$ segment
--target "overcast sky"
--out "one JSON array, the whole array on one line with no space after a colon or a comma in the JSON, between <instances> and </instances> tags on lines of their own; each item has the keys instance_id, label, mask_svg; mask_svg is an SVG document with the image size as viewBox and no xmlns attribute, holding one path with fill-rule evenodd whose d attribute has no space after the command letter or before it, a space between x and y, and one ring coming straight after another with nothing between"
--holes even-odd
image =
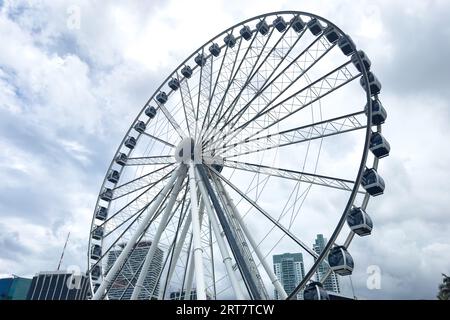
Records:
<instances>
[{"instance_id":1,"label":"overcast sky","mask_svg":"<svg viewBox=\"0 0 450 320\"><path fill-rule=\"evenodd\" d=\"M370 55L378 77L383 82L383 102L388 110L388 121L383 130L392 146L392 154L380 167L387 184L386 195L371 202L370 207L376 220L376 230L372 237L353 243L352 256L361 264L353 278L356 294L365 298L434 299L442 272L450 274L450 103L450 24L450 2L446 1L257 1L102 1L92 5L87 1L0 1L0 163L0 274L32 275L38 271L55 269L68 231L72 233L64 265L78 265L86 269L86 249L91 216L103 176L118 144L137 113L162 80L189 54L204 42L231 25L265 12L281 10L297 10L315 13L331 20L352 36L357 45ZM368 290L366 268L370 265L378 265L382 273L381 290ZM80 10L80 26L71 24L70 14L74 8Z\"/></svg>"}]
</instances>

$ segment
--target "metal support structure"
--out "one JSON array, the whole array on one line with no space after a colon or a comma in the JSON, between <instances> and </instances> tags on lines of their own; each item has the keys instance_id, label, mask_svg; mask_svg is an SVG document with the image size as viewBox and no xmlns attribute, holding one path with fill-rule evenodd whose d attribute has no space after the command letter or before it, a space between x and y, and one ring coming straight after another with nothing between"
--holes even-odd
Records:
<instances>
[{"instance_id":1,"label":"metal support structure","mask_svg":"<svg viewBox=\"0 0 450 320\"><path fill-rule=\"evenodd\" d=\"M242 229L237 221L234 216L234 209L230 207L230 203L225 199L224 195L216 184L215 180L211 178L211 182L217 194L217 196L227 217L227 220L235 238L236 238L239 249L246 263L252 277L253 282L255 283L261 299L267 300L269 297L266 288L259 271L252 253L247 242L246 237Z\"/></svg>"},{"instance_id":2,"label":"metal support structure","mask_svg":"<svg viewBox=\"0 0 450 320\"><path fill-rule=\"evenodd\" d=\"M237 300L245 300L244 294L243 294L238 281L234 270L232 264L232 259L228 251L227 247L223 238L223 234L219 226L217 219L209 201L208 193L205 187L203 180L200 175L197 168L197 175L199 183L199 189L201 193L203 200L205 204L207 214L211 223L224 264L234 292L236 296Z\"/></svg>"},{"instance_id":3,"label":"metal support structure","mask_svg":"<svg viewBox=\"0 0 450 320\"><path fill-rule=\"evenodd\" d=\"M252 247L269 278L282 299L286 299L287 295L281 283L274 273L272 268L266 261L264 256L260 250L256 242L253 238L247 226L244 222L239 212L233 203L231 198L221 182L215 177L216 186L217 185L220 191L224 196L230 207L233 211L234 216L237 220L250 244Z\"/></svg>"},{"instance_id":4,"label":"metal support structure","mask_svg":"<svg viewBox=\"0 0 450 320\"><path fill-rule=\"evenodd\" d=\"M191 198L192 231L193 235L193 248L195 268L195 273L197 296L198 300L206 300L206 291L204 278L203 259L203 249L201 245L201 238L200 233L201 225L197 199L197 191L195 177L195 170L193 161L190 161L189 166L189 182Z\"/></svg>"},{"instance_id":5,"label":"metal support structure","mask_svg":"<svg viewBox=\"0 0 450 320\"><path fill-rule=\"evenodd\" d=\"M93 296L93 300L98 300L102 299L105 291L117 274L122 267L126 260L130 252L136 243L138 239L144 231L159 206L163 200L166 194L170 189L180 173L180 166L172 175L168 182L153 204L146 216L143 219L137 228L136 232L132 236L107 274L104 278L102 283Z\"/></svg>"},{"instance_id":6,"label":"metal support structure","mask_svg":"<svg viewBox=\"0 0 450 320\"><path fill-rule=\"evenodd\" d=\"M353 181L344 179L326 176L303 172L261 165L250 163L228 160L224 160L223 165L227 167L256 173L260 173L271 176L303 182L305 183L318 185L341 190L350 191L352 190L354 183Z\"/></svg>"},{"instance_id":7,"label":"metal support structure","mask_svg":"<svg viewBox=\"0 0 450 320\"><path fill-rule=\"evenodd\" d=\"M346 115L291 129L250 139L246 139L237 143L227 144L223 145L212 151L217 155L219 154L225 158L235 157L291 145L332 136L360 129L366 128L364 121L366 117L363 111L358 112Z\"/></svg>"},{"instance_id":8,"label":"metal support structure","mask_svg":"<svg viewBox=\"0 0 450 320\"><path fill-rule=\"evenodd\" d=\"M146 277L155 253L158 248L158 244L161 236L166 227L166 225L170 218L172 214L172 210L180 190L186 174L185 172L181 172L178 177L171 194L167 205L161 219L156 232L153 238L149 249L146 256L145 261L142 267L138 278L132 293L131 300L137 300L142 289L144 281ZM185 170L185 165L181 166L182 170Z\"/></svg>"},{"instance_id":9,"label":"metal support structure","mask_svg":"<svg viewBox=\"0 0 450 320\"><path fill-rule=\"evenodd\" d=\"M192 217L190 214L187 214L185 223L182 230L174 250L173 258L173 262L174 262L170 267L170 268L168 272L166 283L170 283L174 271L176 266L176 262L178 259L182 250L186 237L187 234L191 225Z\"/></svg>"},{"instance_id":10,"label":"metal support structure","mask_svg":"<svg viewBox=\"0 0 450 320\"><path fill-rule=\"evenodd\" d=\"M229 225L215 193L209 181L207 174L203 165L196 166L199 170L200 175L204 183L219 219L219 220L229 244L235 258L238 266L241 272L241 274L248 288L250 294L253 299L259 300L262 298L253 279L249 269L246 263L235 238Z\"/></svg>"},{"instance_id":11,"label":"metal support structure","mask_svg":"<svg viewBox=\"0 0 450 320\"><path fill-rule=\"evenodd\" d=\"M318 257L317 253L310 248L302 241L297 237L288 229L281 224L255 202L228 180L224 177L218 172L212 168L209 169L215 174L223 181L227 184L241 196L271 222L282 231L290 238L300 246L306 251L314 258Z\"/></svg>"}]
</instances>

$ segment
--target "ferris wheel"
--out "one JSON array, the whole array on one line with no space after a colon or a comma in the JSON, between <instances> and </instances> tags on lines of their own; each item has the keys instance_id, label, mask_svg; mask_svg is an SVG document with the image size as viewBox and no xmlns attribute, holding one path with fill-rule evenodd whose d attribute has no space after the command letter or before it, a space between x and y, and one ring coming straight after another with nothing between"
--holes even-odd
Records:
<instances>
[{"instance_id":1,"label":"ferris wheel","mask_svg":"<svg viewBox=\"0 0 450 320\"><path fill-rule=\"evenodd\" d=\"M386 185L377 171L379 159L389 155L390 145L380 132L387 114L379 98L381 84L372 71L371 61L363 51L357 49L351 38L330 21L310 13L294 11L282 11L257 16L230 27L198 48L167 77L141 109L122 140L110 164L99 194L90 230L88 263L93 299L297 299L327 299L327 294L322 285L330 276L349 276L355 266L349 248L355 234L364 237L372 232L373 223L366 211L370 197L382 194ZM301 253L301 277L288 289L272 265L273 256L288 252ZM318 251L312 244L315 234L327 234L327 244Z\"/></svg>"}]
</instances>

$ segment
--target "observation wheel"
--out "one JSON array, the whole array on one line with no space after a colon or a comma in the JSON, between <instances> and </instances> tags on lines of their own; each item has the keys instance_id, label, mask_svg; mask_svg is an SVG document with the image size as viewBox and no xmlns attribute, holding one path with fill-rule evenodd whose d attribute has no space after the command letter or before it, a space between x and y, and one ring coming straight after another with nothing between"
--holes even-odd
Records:
<instances>
[{"instance_id":1,"label":"observation wheel","mask_svg":"<svg viewBox=\"0 0 450 320\"><path fill-rule=\"evenodd\" d=\"M358 50L350 37L328 20L306 12L282 11L257 16L230 27L198 48L168 76L141 109L122 140L110 164L99 194L91 224L88 254L88 267L93 299L328 299L325 285L329 278L350 276L355 265L348 249L355 235L364 236L371 234L373 223L366 211L370 197L382 194L386 185L377 171L379 159L389 155L390 145L380 132L387 115L379 99L381 84L372 72L371 61L363 51ZM289 282L283 275L284 269L276 260L285 253L295 257ZM322 246L314 238L319 234L325 236Z\"/></svg>"}]
</instances>

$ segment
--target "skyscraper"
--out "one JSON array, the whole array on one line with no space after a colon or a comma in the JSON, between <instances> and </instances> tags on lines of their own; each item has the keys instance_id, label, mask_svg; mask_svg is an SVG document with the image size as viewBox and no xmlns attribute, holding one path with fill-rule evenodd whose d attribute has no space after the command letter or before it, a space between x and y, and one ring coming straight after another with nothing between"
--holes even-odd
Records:
<instances>
[{"instance_id":1,"label":"skyscraper","mask_svg":"<svg viewBox=\"0 0 450 320\"><path fill-rule=\"evenodd\" d=\"M273 260L274 270L275 274L280 281L285 290L288 295L292 292L304 277L305 273L303 261L303 257L301 253L286 253L282 254L273 256ZM280 298L279 294L275 289L275 299L279 300ZM297 294L297 299L302 299L302 293Z\"/></svg>"},{"instance_id":2,"label":"skyscraper","mask_svg":"<svg viewBox=\"0 0 450 320\"><path fill-rule=\"evenodd\" d=\"M116 299L128 300L130 299L141 268L151 245L151 241L142 241L137 243L134 249L120 273L110 289L108 293L109 299L118 300ZM157 281L162 267L163 253L161 249L157 248L147 274L144 280L142 289L138 298L140 300L157 299L159 294L159 282ZM107 267L108 271L112 266L122 251L126 244L120 244L118 248L111 250L108 254Z\"/></svg>"},{"instance_id":3,"label":"skyscraper","mask_svg":"<svg viewBox=\"0 0 450 320\"><path fill-rule=\"evenodd\" d=\"M74 273L65 271L52 271L50 272L41 272L33 277L27 296L27 300L85 300L89 289L89 281L85 274L80 274L78 275Z\"/></svg>"},{"instance_id":4,"label":"skyscraper","mask_svg":"<svg viewBox=\"0 0 450 320\"><path fill-rule=\"evenodd\" d=\"M340 289L338 276L333 272L328 277L323 284L324 289L331 292L340 293ZM318 254L322 253L324 249L327 242L327 238L324 238L322 234L318 234L315 241L313 245L313 250ZM322 262L319 266L316 272L316 280L318 281L328 272L329 268L327 264Z\"/></svg>"},{"instance_id":5,"label":"skyscraper","mask_svg":"<svg viewBox=\"0 0 450 320\"><path fill-rule=\"evenodd\" d=\"M8 277L0 279L0 300L26 300L29 289L32 281L31 279L14 276L10 276L12 277Z\"/></svg>"}]
</instances>

